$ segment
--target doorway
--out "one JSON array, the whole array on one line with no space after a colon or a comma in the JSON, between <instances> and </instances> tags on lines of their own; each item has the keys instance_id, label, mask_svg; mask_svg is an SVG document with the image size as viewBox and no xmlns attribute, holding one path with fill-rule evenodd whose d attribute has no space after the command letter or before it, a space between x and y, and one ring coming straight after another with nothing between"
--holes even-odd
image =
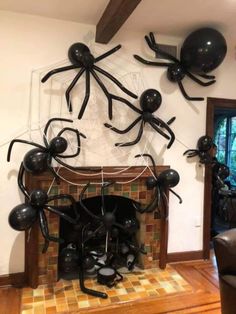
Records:
<instances>
[{"instance_id":1,"label":"doorway","mask_svg":"<svg viewBox=\"0 0 236 314\"><path fill-rule=\"evenodd\" d=\"M212 173L211 166L206 166L205 169L204 192L204 204L203 227L203 255L204 259L209 259L210 251L210 237L211 215L211 208L212 198L211 194L212 186ZM231 99L215 98L207 98L207 102L206 125L206 134L213 138L214 138L214 117L216 113L220 110L229 110L236 109L236 100Z\"/></svg>"}]
</instances>

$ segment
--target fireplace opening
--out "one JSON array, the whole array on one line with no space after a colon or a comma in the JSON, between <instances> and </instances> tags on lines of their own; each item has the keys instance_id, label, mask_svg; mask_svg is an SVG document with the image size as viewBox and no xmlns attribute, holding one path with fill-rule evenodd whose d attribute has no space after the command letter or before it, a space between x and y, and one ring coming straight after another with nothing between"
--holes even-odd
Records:
<instances>
[{"instance_id":1,"label":"fireplace opening","mask_svg":"<svg viewBox=\"0 0 236 314\"><path fill-rule=\"evenodd\" d=\"M138 235L140 227L140 223L136 213L133 200L126 197L115 195L105 195L101 196L89 197L83 200L83 204L89 211L88 213L79 202L77 202L77 209L80 217L78 224L73 226L61 218L59 232L60 238L64 239L64 243L60 244L58 258L58 279L62 278L68 280L79 278L79 264L82 263L84 278L96 278L101 281L101 276L100 272L108 271L108 273L115 269L119 273L132 271L139 263L139 258L140 254L146 254L143 243L139 242ZM101 220L94 219L89 213L90 212ZM109 265L108 270L103 267ZM102 215L105 210L106 214Z\"/></svg>"}]
</instances>

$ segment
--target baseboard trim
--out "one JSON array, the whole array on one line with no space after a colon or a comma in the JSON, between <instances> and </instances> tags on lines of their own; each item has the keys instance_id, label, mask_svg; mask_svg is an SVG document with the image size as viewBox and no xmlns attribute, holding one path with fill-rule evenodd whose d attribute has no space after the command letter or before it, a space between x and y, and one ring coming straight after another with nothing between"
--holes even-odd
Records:
<instances>
[{"instance_id":1,"label":"baseboard trim","mask_svg":"<svg viewBox=\"0 0 236 314\"><path fill-rule=\"evenodd\" d=\"M178 262L194 260L199 260L204 259L204 254L203 250L199 251L194 251L180 252L168 253L167 258L167 262L169 263Z\"/></svg>"},{"instance_id":2,"label":"baseboard trim","mask_svg":"<svg viewBox=\"0 0 236 314\"><path fill-rule=\"evenodd\" d=\"M25 285L25 273L23 272L19 272L21 273L15 273L3 275L0 275L0 287L9 286L21 287Z\"/></svg>"}]
</instances>

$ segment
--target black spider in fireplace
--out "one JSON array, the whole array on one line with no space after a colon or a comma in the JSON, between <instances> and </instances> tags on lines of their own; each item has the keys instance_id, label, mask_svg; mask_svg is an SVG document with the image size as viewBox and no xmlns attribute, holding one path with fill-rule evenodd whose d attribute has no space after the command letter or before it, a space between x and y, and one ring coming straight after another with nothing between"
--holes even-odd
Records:
<instances>
[{"instance_id":1,"label":"black spider in fireplace","mask_svg":"<svg viewBox=\"0 0 236 314\"><path fill-rule=\"evenodd\" d=\"M97 73L101 74L110 80L116 85L125 93L134 98L138 97L121 84L116 78L106 71L99 67L94 64L98 62L109 56L117 51L121 48L121 45L118 45L112 49L101 55L95 58L91 53L89 49L85 44L81 43L75 43L69 48L68 55L69 59L72 65L59 68L52 70L45 75L41 80L44 84L53 74L75 69L80 69L71 83L65 93L67 104L69 111L72 112L72 105L70 97L70 94L72 90L81 76L85 73L85 77L86 83L85 88L85 96L78 116L78 120L82 118L88 102L90 95L90 75L92 75L95 80L98 84L108 100L108 111L109 119L112 119L112 100L117 98L121 101L124 101L120 98L110 93L109 92L104 84L97 74Z\"/></svg>"},{"instance_id":2,"label":"black spider in fireplace","mask_svg":"<svg viewBox=\"0 0 236 314\"><path fill-rule=\"evenodd\" d=\"M85 293L102 298L106 298L107 294L89 289L85 287L84 280L85 275L94 271L96 272L98 282L111 287L123 279L122 275L118 272L117 267L121 258L126 260L126 265L129 270L132 270L136 261L138 253L146 253L141 245L139 248L134 241L135 234L139 227L139 223L135 217L119 217L118 203L116 203L113 209L107 207L105 203L106 195L104 195L104 190L113 183L107 182L102 185L101 190L101 208L92 210L85 205L84 195L90 184L88 183L83 189L80 195L81 218L83 214L83 210L89 220L81 226L81 235L79 240L77 243L79 260L79 277L81 289ZM101 244L98 246L94 244L97 240ZM135 214L135 208L133 206L133 211Z\"/></svg>"},{"instance_id":3,"label":"black spider in fireplace","mask_svg":"<svg viewBox=\"0 0 236 314\"><path fill-rule=\"evenodd\" d=\"M52 236L49 233L48 224L44 209L59 216L67 221L72 224L77 224L79 217L76 207L76 203L74 199L71 195L65 194L61 194L53 196L48 196L47 192L41 189L34 189L30 194L27 190L23 183L23 178L25 170L22 162L18 174L18 185L20 189L26 198L26 202L18 205L12 209L9 215L9 223L12 228L18 231L29 230L38 219L39 225L43 236L45 240L45 244L42 253L46 253L50 241L61 243L65 240ZM70 202L74 215L74 219L62 211L60 207L56 206L50 205L50 202L56 200L66 200Z\"/></svg>"},{"instance_id":4,"label":"black spider in fireplace","mask_svg":"<svg viewBox=\"0 0 236 314\"><path fill-rule=\"evenodd\" d=\"M146 183L148 189L155 189L153 198L147 206L143 208L139 203L135 202L134 201L134 205L139 213L148 212L152 212L156 210L159 218L168 218L168 199L166 193L168 189L172 193L179 199L179 203L182 203L182 199L172 188L176 186L179 182L180 178L178 172L173 169L168 169L163 171L158 175L155 168L155 162L153 158L150 154L140 154L135 156L135 158L144 156L150 158L153 168L152 170L154 175L147 178ZM159 206L163 203L163 207Z\"/></svg>"},{"instance_id":5,"label":"black spider in fireplace","mask_svg":"<svg viewBox=\"0 0 236 314\"><path fill-rule=\"evenodd\" d=\"M32 142L24 140L16 139L12 140L9 146L7 157L7 161L9 162L11 157L11 153L13 145L17 142L31 145L37 148L32 149L26 153L23 159L23 164L25 169L29 172L36 174L40 174L48 169L53 175L59 181L59 177L54 169L51 164L53 158L61 165L70 169L75 170L98 170L94 168L76 167L64 163L61 159L66 158L74 158L80 154L80 137L86 138L86 136L74 128L66 127L59 131L56 137L48 141L47 134L50 124L55 121L61 121L68 122L72 123L73 121L69 119L57 118L51 118L45 126L44 131L44 135L43 139L44 141L45 147L39 144ZM74 133L76 137L77 141L77 150L75 153L67 155L62 155L66 150L68 146L68 141L61 135L67 131Z\"/></svg>"}]
</instances>

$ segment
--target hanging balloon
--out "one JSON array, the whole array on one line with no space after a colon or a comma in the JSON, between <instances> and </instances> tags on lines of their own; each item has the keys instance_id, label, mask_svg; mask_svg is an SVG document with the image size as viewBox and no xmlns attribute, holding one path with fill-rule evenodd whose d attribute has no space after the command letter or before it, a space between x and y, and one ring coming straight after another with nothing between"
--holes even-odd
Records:
<instances>
[{"instance_id":1,"label":"hanging balloon","mask_svg":"<svg viewBox=\"0 0 236 314\"><path fill-rule=\"evenodd\" d=\"M79 257L78 252L75 246L71 244L70 244L62 250L59 255L58 264L59 270L63 273L69 273L78 272L79 264Z\"/></svg>"},{"instance_id":2,"label":"hanging balloon","mask_svg":"<svg viewBox=\"0 0 236 314\"><path fill-rule=\"evenodd\" d=\"M230 174L229 167L226 165L222 163L215 163L212 169L213 173L213 175L218 176L221 180L225 180Z\"/></svg>"},{"instance_id":3,"label":"hanging balloon","mask_svg":"<svg viewBox=\"0 0 236 314\"><path fill-rule=\"evenodd\" d=\"M226 41L222 34L218 31L212 28L200 28L189 35L185 40L182 46L181 51L181 56L180 58L183 65L187 69L195 73L207 73L215 69L221 64L225 57L227 50L227 46Z\"/></svg>"},{"instance_id":4,"label":"hanging balloon","mask_svg":"<svg viewBox=\"0 0 236 314\"><path fill-rule=\"evenodd\" d=\"M197 146L200 151L206 151L210 150L213 144L213 141L211 137L206 135L204 136L202 136L198 139Z\"/></svg>"},{"instance_id":5,"label":"hanging balloon","mask_svg":"<svg viewBox=\"0 0 236 314\"><path fill-rule=\"evenodd\" d=\"M180 178L178 172L172 169L167 169L160 173L160 174L157 179L157 181L165 187L172 188L170 187L175 187L179 182Z\"/></svg>"}]
</instances>

